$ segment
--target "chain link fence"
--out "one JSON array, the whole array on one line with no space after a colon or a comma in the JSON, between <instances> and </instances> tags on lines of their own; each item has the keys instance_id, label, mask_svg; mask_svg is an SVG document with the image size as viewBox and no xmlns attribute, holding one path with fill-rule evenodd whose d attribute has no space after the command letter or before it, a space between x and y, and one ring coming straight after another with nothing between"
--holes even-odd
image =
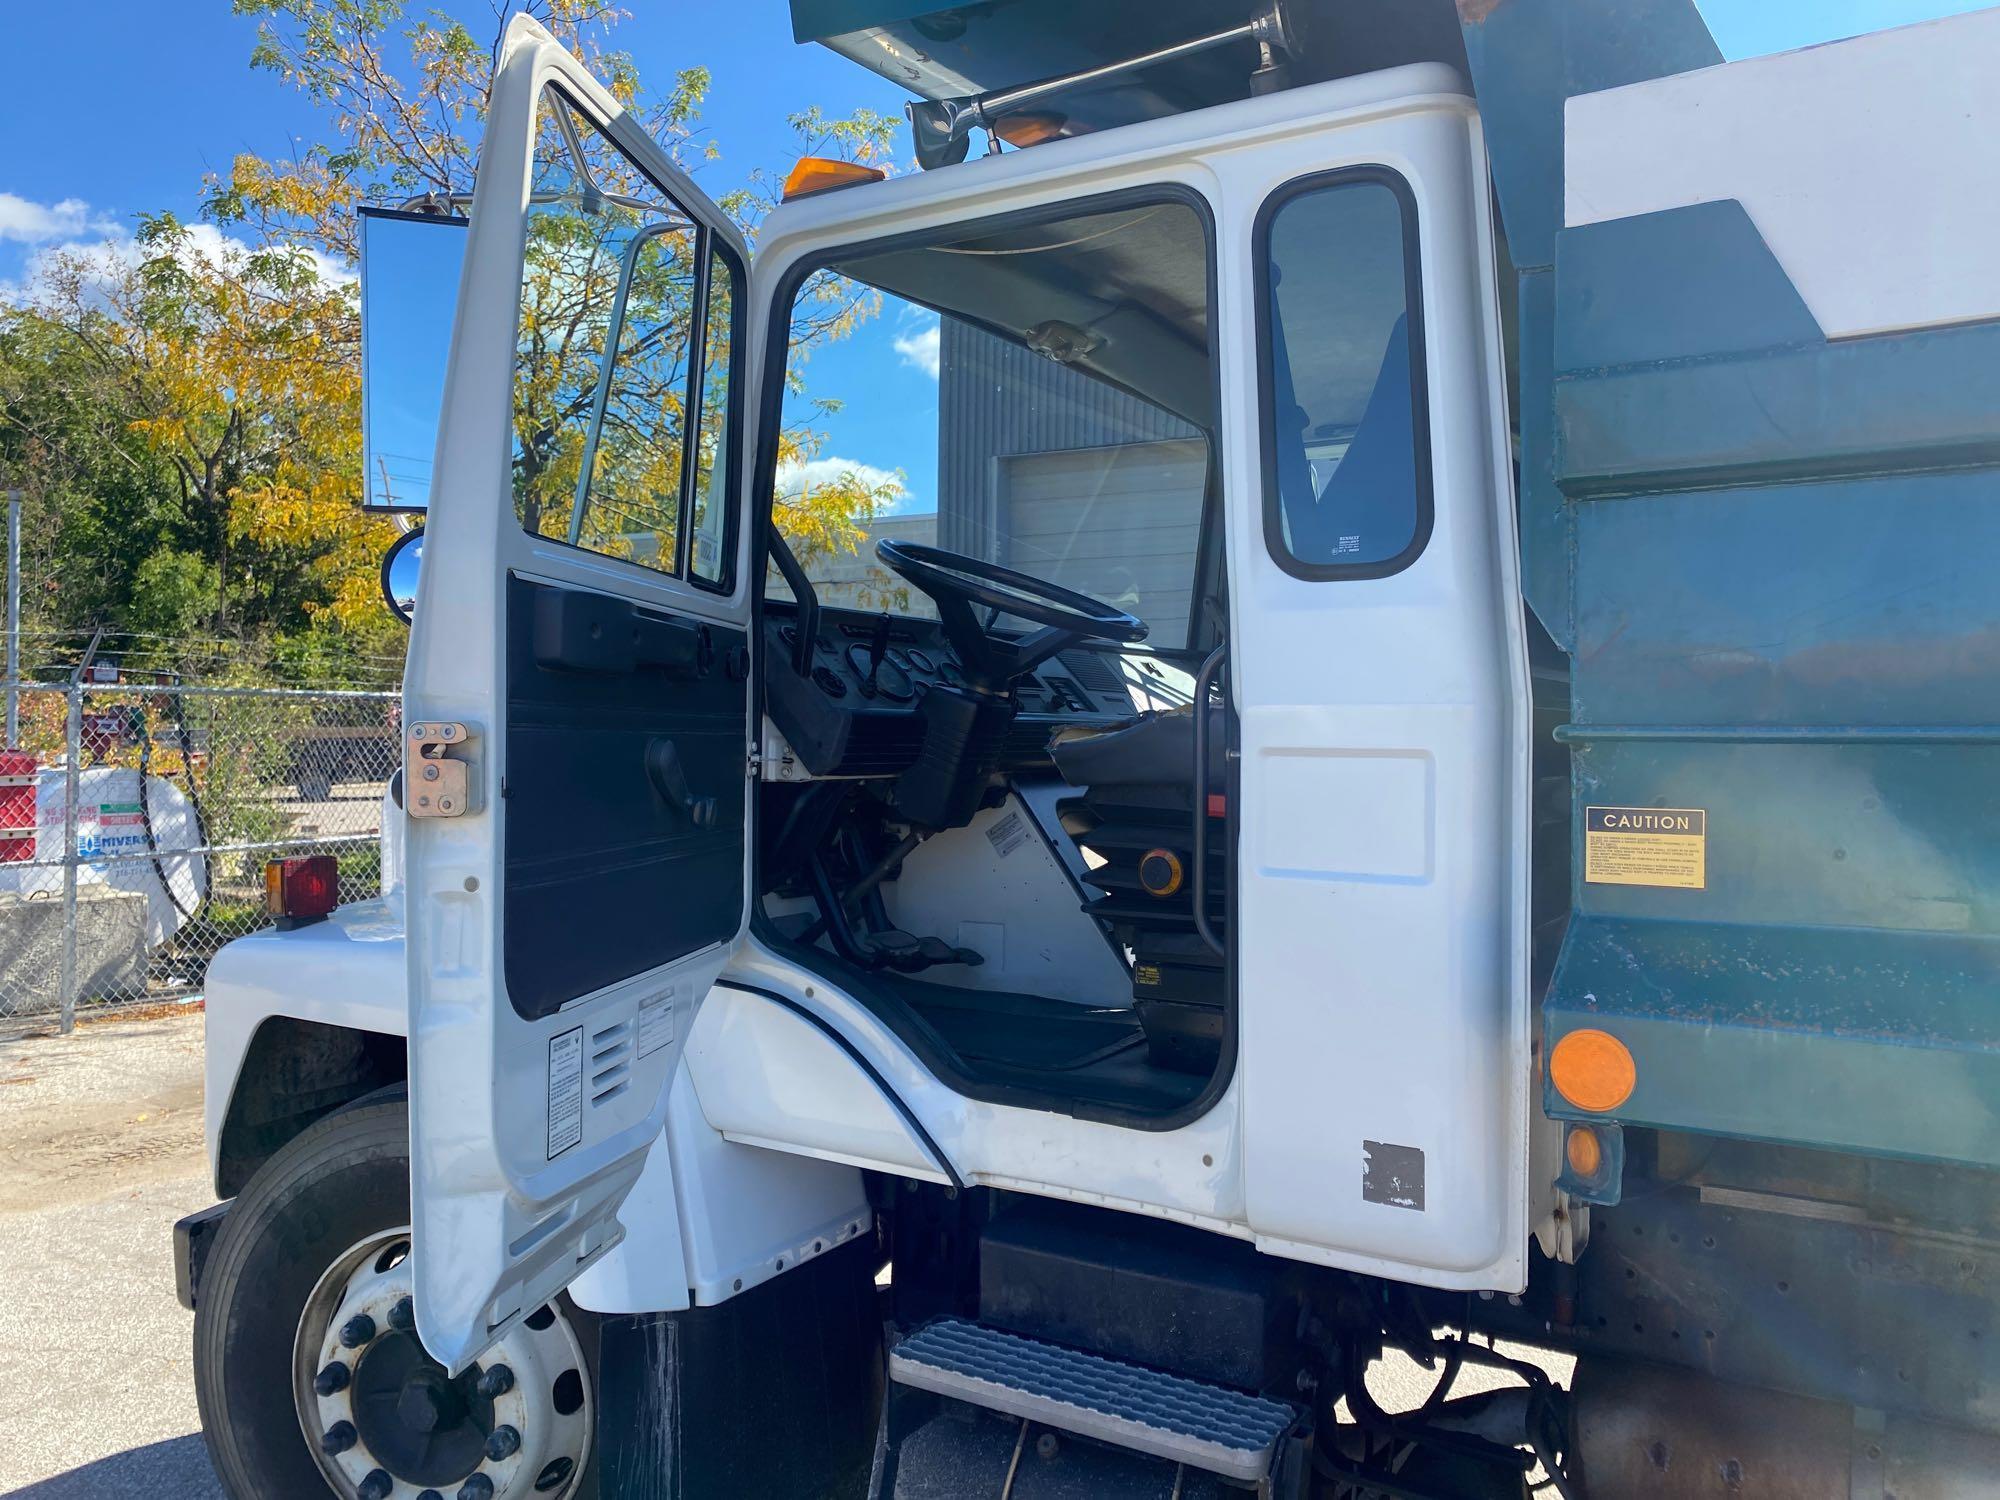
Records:
<instances>
[{"instance_id":1,"label":"chain link fence","mask_svg":"<svg viewBox=\"0 0 2000 1500\"><path fill-rule=\"evenodd\" d=\"M265 926L263 869L272 858L331 853L338 861L342 902L378 895L382 878L379 843L384 796L400 758L399 693L384 689L311 689L188 685L167 673L110 673L85 663L64 682L2 682L13 752L0 762L0 1029L70 1028L78 1017L199 997L209 962L224 944Z\"/></svg>"}]
</instances>

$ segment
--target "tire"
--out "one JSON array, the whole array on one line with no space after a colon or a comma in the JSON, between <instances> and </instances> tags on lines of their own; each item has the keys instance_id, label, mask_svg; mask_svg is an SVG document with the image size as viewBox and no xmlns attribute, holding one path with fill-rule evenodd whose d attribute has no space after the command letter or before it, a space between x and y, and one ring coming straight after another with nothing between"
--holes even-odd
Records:
<instances>
[{"instance_id":1,"label":"tire","mask_svg":"<svg viewBox=\"0 0 2000 1500\"><path fill-rule=\"evenodd\" d=\"M355 1248L410 1223L409 1124L406 1090L397 1084L310 1125L262 1166L235 1201L205 1267L194 1321L193 1362L197 1398L205 1441L217 1475L233 1500L307 1500L344 1495L328 1479L308 1442L295 1381L295 1347L308 1302L332 1267ZM560 1311L583 1342L584 1368L594 1365L595 1328L564 1299ZM569 1499L576 1500L595 1489L588 1471Z\"/></svg>"}]
</instances>

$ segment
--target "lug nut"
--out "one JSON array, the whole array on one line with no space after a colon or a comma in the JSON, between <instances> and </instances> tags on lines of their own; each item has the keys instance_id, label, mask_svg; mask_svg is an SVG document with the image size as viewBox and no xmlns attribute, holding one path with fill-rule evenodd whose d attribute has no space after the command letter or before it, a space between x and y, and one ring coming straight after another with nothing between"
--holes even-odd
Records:
<instances>
[{"instance_id":1,"label":"lug nut","mask_svg":"<svg viewBox=\"0 0 2000 1500\"><path fill-rule=\"evenodd\" d=\"M509 1392L516 1383L515 1376L509 1367L503 1364L497 1364L483 1371L476 1384L477 1394L484 1399L493 1400Z\"/></svg>"},{"instance_id":2,"label":"lug nut","mask_svg":"<svg viewBox=\"0 0 2000 1500\"><path fill-rule=\"evenodd\" d=\"M351 1373L347 1365L339 1361L332 1361L315 1376L314 1387L316 1394L323 1398L332 1396L347 1388L351 1380Z\"/></svg>"},{"instance_id":3,"label":"lug nut","mask_svg":"<svg viewBox=\"0 0 2000 1500\"><path fill-rule=\"evenodd\" d=\"M376 1337L377 1327L373 1319L366 1314L357 1314L343 1325L339 1333L339 1341L347 1349L356 1349L366 1345Z\"/></svg>"},{"instance_id":4,"label":"lug nut","mask_svg":"<svg viewBox=\"0 0 2000 1500\"><path fill-rule=\"evenodd\" d=\"M514 1426L504 1424L495 1428L487 1439L485 1451L489 1460L499 1462L511 1457L518 1451L521 1445L520 1434Z\"/></svg>"},{"instance_id":5,"label":"lug nut","mask_svg":"<svg viewBox=\"0 0 2000 1500\"><path fill-rule=\"evenodd\" d=\"M473 1473L463 1484L457 1494L457 1500L491 1500L495 1492L495 1486L492 1480L482 1473Z\"/></svg>"},{"instance_id":6,"label":"lug nut","mask_svg":"<svg viewBox=\"0 0 2000 1500\"><path fill-rule=\"evenodd\" d=\"M354 1446L357 1440L356 1428L349 1422L344 1420L335 1423L324 1432L320 1444L322 1452L329 1457L336 1456Z\"/></svg>"},{"instance_id":7,"label":"lug nut","mask_svg":"<svg viewBox=\"0 0 2000 1500\"><path fill-rule=\"evenodd\" d=\"M444 1500L443 1494L434 1489L425 1489L418 1494L415 1500Z\"/></svg>"},{"instance_id":8,"label":"lug nut","mask_svg":"<svg viewBox=\"0 0 2000 1500\"><path fill-rule=\"evenodd\" d=\"M388 1500L395 1487L395 1480L387 1471L377 1468L364 1477L357 1489L359 1500Z\"/></svg>"},{"instance_id":9,"label":"lug nut","mask_svg":"<svg viewBox=\"0 0 2000 1500\"><path fill-rule=\"evenodd\" d=\"M413 1299L406 1296L394 1303L387 1314L389 1326L395 1331L405 1333L411 1332L415 1326Z\"/></svg>"}]
</instances>

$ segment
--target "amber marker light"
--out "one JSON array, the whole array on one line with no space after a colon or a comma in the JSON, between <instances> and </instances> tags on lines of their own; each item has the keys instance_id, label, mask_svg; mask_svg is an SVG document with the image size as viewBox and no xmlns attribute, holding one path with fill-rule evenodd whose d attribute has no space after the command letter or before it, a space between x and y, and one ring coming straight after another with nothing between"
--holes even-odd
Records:
<instances>
[{"instance_id":1,"label":"amber marker light","mask_svg":"<svg viewBox=\"0 0 2000 1500\"><path fill-rule=\"evenodd\" d=\"M1597 1134L1587 1126L1572 1126L1568 1133L1565 1146L1566 1163L1577 1178L1594 1179L1603 1167L1603 1148Z\"/></svg>"},{"instance_id":2,"label":"amber marker light","mask_svg":"<svg viewBox=\"0 0 2000 1500\"><path fill-rule=\"evenodd\" d=\"M808 156L800 159L788 175L783 186L782 200L788 202L865 183L885 181L887 173L882 169L855 162Z\"/></svg>"},{"instance_id":3,"label":"amber marker light","mask_svg":"<svg viewBox=\"0 0 2000 1500\"><path fill-rule=\"evenodd\" d=\"M1549 1057L1549 1077L1556 1091L1565 1101L1579 1109L1600 1113L1617 1109L1629 1099L1636 1083L1636 1066L1630 1050L1614 1036L1597 1029L1582 1029L1565 1034L1556 1043Z\"/></svg>"},{"instance_id":4,"label":"amber marker light","mask_svg":"<svg viewBox=\"0 0 2000 1500\"><path fill-rule=\"evenodd\" d=\"M994 122L992 129L1006 143L1017 148L1028 148L1060 137L1067 123L1066 115L1054 112L1030 111L1007 115Z\"/></svg>"}]
</instances>

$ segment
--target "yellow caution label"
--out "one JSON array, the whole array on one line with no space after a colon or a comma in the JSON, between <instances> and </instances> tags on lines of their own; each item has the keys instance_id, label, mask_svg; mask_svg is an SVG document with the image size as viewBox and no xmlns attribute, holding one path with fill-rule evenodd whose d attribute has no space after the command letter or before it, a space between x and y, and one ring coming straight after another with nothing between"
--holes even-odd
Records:
<instances>
[{"instance_id":1,"label":"yellow caution label","mask_svg":"<svg viewBox=\"0 0 2000 1500\"><path fill-rule=\"evenodd\" d=\"M1706 888L1706 818L1704 810L1632 807L1587 807L1586 811L1584 879L1589 883L1692 889Z\"/></svg>"}]
</instances>

